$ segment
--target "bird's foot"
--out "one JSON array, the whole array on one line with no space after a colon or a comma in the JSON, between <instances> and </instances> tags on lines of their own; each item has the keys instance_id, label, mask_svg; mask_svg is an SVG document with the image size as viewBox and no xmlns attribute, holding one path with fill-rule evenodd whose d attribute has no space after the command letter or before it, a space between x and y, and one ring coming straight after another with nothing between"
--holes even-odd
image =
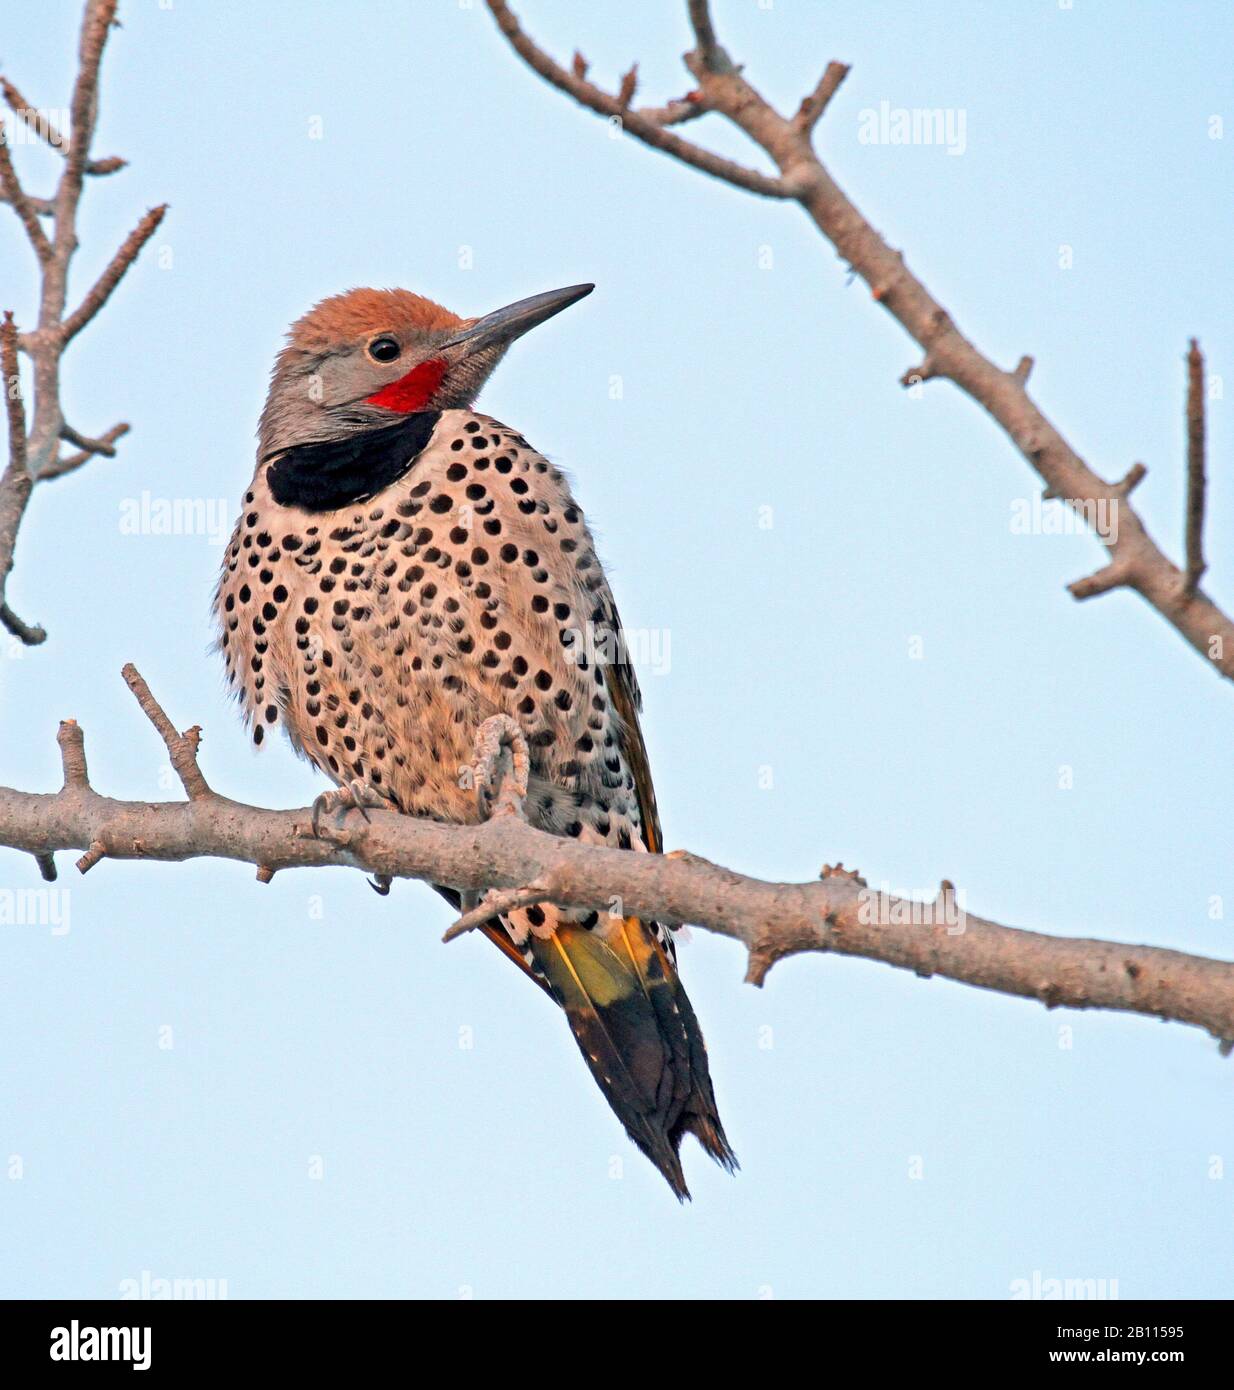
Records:
<instances>
[{"instance_id":1,"label":"bird's foot","mask_svg":"<svg viewBox=\"0 0 1234 1390\"><path fill-rule=\"evenodd\" d=\"M321 819L323 815L342 815L352 809L358 810L367 823L371 819L367 810L383 808L387 803L383 797L361 781L356 780L320 794L313 802L311 823L314 836L321 838Z\"/></svg>"}]
</instances>

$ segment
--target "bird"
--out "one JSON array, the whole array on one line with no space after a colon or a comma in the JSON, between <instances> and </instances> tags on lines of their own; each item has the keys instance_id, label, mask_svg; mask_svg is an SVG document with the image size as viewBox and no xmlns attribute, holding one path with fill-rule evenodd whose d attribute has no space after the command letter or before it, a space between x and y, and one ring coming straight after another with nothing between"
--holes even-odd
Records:
<instances>
[{"instance_id":1,"label":"bird","mask_svg":"<svg viewBox=\"0 0 1234 1390\"><path fill-rule=\"evenodd\" d=\"M223 560L213 606L227 680L255 746L278 731L335 785L314 808L380 808L446 823L475 825L483 815L467 773L479 724L497 714L513 719L527 742L530 764L525 813L531 824L554 835L635 852L663 853L656 799L639 719L642 698L591 530L562 470L514 429L474 408L478 393L515 340L592 292L587 283L532 296L468 319L410 290L357 288L323 299L293 324L275 361L259 425L256 468ZM702 1032L679 975L671 929L618 911L531 904L489 918L482 932L563 1010L578 1047L624 1130L682 1201L690 1197L679 1152L686 1133L730 1173L738 1164L719 1117ZM448 885L434 886L457 907L464 898Z\"/></svg>"}]
</instances>

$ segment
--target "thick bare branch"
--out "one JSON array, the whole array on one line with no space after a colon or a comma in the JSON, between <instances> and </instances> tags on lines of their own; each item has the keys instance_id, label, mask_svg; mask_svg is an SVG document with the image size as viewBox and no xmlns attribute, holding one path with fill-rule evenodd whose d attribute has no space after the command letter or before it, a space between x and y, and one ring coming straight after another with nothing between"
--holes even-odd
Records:
<instances>
[{"instance_id":1,"label":"thick bare branch","mask_svg":"<svg viewBox=\"0 0 1234 1390\"><path fill-rule=\"evenodd\" d=\"M977 349L908 267L901 252L890 247L836 182L811 145L811 129L848 70L841 64L830 64L819 85L790 120L773 108L730 61L721 46L705 0L687 0L698 47L684 58L698 85L699 101L737 126L770 157L780 171L772 196L793 197L879 302L924 350L923 364L906 373L901 382L910 387L935 377L950 380L991 415L1046 484L1047 495L1063 499L1086 519L1117 511L1118 523L1099 537L1109 553L1109 563L1099 574L1069 586L1078 598L1122 587L1136 591L1221 675L1234 680L1234 621L1203 594L1188 589L1185 572L1164 556L1127 499L1135 480L1109 483L1088 466L1026 391L1030 358L1011 371L1003 370ZM556 67L522 31L502 0L488 0L490 10L514 49L534 71L594 110L613 112L578 90L576 80ZM696 146L686 156L662 140L648 139L630 124L631 134L694 167L743 188L750 184L699 158Z\"/></svg>"},{"instance_id":2,"label":"thick bare branch","mask_svg":"<svg viewBox=\"0 0 1234 1390\"><path fill-rule=\"evenodd\" d=\"M1187 434L1187 493L1185 551L1186 556L1185 591L1189 596L1194 594L1206 567L1203 555L1203 535L1206 485L1205 468L1205 429L1204 360L1196 340L1192 338L1188 355L1188 387L1186 412Z\"/></svg>"},{"instance_id":3,"label":"thick bare branch","mask_svg":"<svg viewBox=\"0 0 1234 1390\"><path fill-rule=\"evenodd\" d=\"M809 951L853 955L1058 1007L1113 1009L1187 1023L1205 1029L1225 1045L1234 1041L1234 964L1155 947L1043 935L998 924L962 911L952 884L944 883L934 903L914 902L871 890L859 876L838 866L811 882L779 883L756 880L691 854L644 855L543 833L514 813L472 825L446 825L382 810L350 814L325 837L312 833L313 808L277 812L230 801L185 772L196 765L196 741L177 733L137 673L126 666L125 677L166 744L191 795L184 803L125 802L100 795L89 785L80 728L67 720L57 734L64 765L64 786L50 795L0 788L0 844L36 857L42 869L58 850L84 850L78 866L83 873L105 858L176 862L205 857L244 861L270 875L283 868L336 865L452 886L466 894L494 893L455 923L452 936L501 910L543 901L591 910L620 898L623 912L673 925L691 923L744 943L748 953L747 979L761 984L772 964L787 956Z\"/></svg>"}]
</instances>

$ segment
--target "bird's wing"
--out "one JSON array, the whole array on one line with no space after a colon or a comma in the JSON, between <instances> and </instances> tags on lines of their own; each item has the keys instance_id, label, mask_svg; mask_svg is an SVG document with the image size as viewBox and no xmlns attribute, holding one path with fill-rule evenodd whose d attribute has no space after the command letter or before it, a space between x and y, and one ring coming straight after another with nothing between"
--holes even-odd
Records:
<instances>
[{"instance_id":1,"label":"bird's wing","mask_svg":"<svg viewBox=\"0 0 1234 1390\"><path fill-rule=\"evenodd\" d=\"M649 760L639 720L642 703L641 692L623 640L615 643L618 659L606 665L605 672L608 691L621 724L620 743L624 760L634 779L641 824L641 835L646 848L653 853L661 852L663 842ZM622 629L615 602L606 585L601 600L605 613L605 622L619 639Z\"/></svg>"}]
</instances>

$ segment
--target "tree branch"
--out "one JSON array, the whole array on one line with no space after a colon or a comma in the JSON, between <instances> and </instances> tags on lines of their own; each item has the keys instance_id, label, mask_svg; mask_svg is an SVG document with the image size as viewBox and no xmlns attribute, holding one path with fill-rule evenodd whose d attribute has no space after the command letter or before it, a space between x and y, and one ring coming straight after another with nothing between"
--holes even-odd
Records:
<instances>
[{"instance_id":1,"label":"tree branch","mask_svg":"<svg viewBox=\"0 0 1234 1390\"><path fill-rule=\"evenodd\" d=\"M540 49L522 30L517 19L504 0L487 0L489 8L506 38L530 66L550 83L593 111L620 122L621 128L641 141L707 173L762 196L780 198L789 196L789 190L781 181L699 147L664 128L664 123L637 110L626 109L619 97L610 95L575 71L564 69Z\"/></svg>"},{"instance_id":2,"label":"tree branch","mask_svg":"<svg viewBox=\"0 0 1234 1390\"><path fill-rule=\"evenodd\" d=\"M750 186L749 171L739 167L740 178L704 149L690 145L686 153L627 122L631 134L681 161L743 189L796 200L856 275L870 287L872 298L894 317L925 352L923 364L901 378L908 387L933 378L949 379L992 416L1044 482L1049 496L1061 498L1088 521L1114 513L1119 523L1098 536L1108 551L1109 563L1099 574L1068 586L1078 599L1119 587L1133 589L1224 677L1234 680L1234 621L1186 580L1188 576L1159 549L1127 499L1132 486L1108 482L1089 467L1027 392L1029 357L1010 372L998 367L961 332L949 313L906 266L903 253L890 247L840 187L819 158L811 142L812 129L849 69L833 62L791 120L774 109L729 60L719 42L706 0L687 0L697 47L684 58L698 85L699 102L730 120L769 156L781 173L769 188ZM611 99L557 67L521 29L503 0L487 0L491 13L516 52L541 76L591 109L612 115Z\"/></svg>"},{"instance_id":3,"label":"tree branch","mask_svg":"<svg viewBox=\"0 0 1234 1390\"><path fill-rule=\"evenodd\" d=\"M793 120L796 129L808 136L826 110L831 100L850 71L849 66L835 61L830 61L814 92L804 98ZM1025 358L1024 362L1031 364L1031 359Z\"/></svg>"},{"instance_id":4,"label":"tree branch","mask_svg":"<svg viewBox=\"0 0 1234 1390\"><path fill-rule=\"evenodd\" d=\"M1206 567L1203 555L1203 534L1206 484L1205 471L1205 431L1204 360L1196 340L1192 338L1188 355L1188 386L1186 415L1188 447L1187 452L1187 495L1185 544L1186 564L1184 587L1187 596L1193 596Z\"/></svg>"},{"instance_id":5,"label":"tree branch","mask_svg":"<svg viewBox=\"0 0 1234 1390\"><path fill-rule=\"evenodd\" d=\"M117 0L86 0L67 137L32 105L9 79L0 78L0 94L22 123L63 156L64 164L52 198L32 198L23 190L0 122L0 200L10 204L23 224L38 261L40 284L38 325L21 336L12 331L12 342L27 354L33 365L34 403L28 436L23 411L20 467L15 466L12 402L18 370L5 366L10 428L9 466L0 480L0 624L28 645L44 642L46 631L17 617L7 602L5 587L12 568L17 536L34 484L69 475L96 456L114 457L116 442L130 426L120 423L98 438L78 434L65 423L60 398L60 362L67 345L99 312L162 220L166 207L151 209L124 241L77 309L65 316L69 267L78 246L77 211L86 176L111 174L125 165L121 158L90 159L90 148L97 120L99 71L107 38L115 19ZM77 446L77 452L61 456L59 448L62 439ZM51 236L44 231L40 218L51 218Z\"/></svg>"},{"instance_id":6,"label":"tree branch","mask_svg":"<svg viewBox=\"0 0 1234 1390\"><path fill-rule=\"evenodd\" d=\"M145 245L157 229L166 213L167 205L163 204L148 211L118 249L105 269L78 308L64 319L61 330L63 340L66 344L98 313Z\"/></svg>"},{"instance_id":7,"label":"tree branch","mask_svg":"<svg viewBox=\"0 0 1234 1390\"><path fill-rule=\"evenodd\" d=\"M1207 1030L1227 1048L1234 1040L1234 963L1148 946L1051 936L1001 925L962 911L954 886L944 882L934 903L916 902L872 891L860 876L839 866L808 883L763 882L686 853L644 854L588 844L535 829L519 814L496 815L478 825L446 825L382 810L347 815L319 836L312 831L313 808L273 811L239 803L210 790L197 765L199 729L180 735L133 666L123 675L171 755L190 799L183 802L133 802L103 797L90 786L81 727L69 720L59 727L64 786L47 795L0 787L0 844L34 856L45 873L56 851L84 850L78 866L83 873L104 859L172 862L214 857L253 864L267 877L283 868L345 866L392 878L412 878L495 895L460 918L448 937L488 920L495 911L539 901L592 910L619 897L623 912L672 925L690 923L743 943L748 951L747 980L761 985L773 963L809 951L856 956L1057 1007L1112 1009L1187 1023Z\"/></svg>"},{"instance_id":8,"label":"tree branch","mask_svg":"<svg viewBox=\"0 0 1234 1390\"><path fill-rule=\"evenodd\" d=\"M51 121L47 115L28 103L13 83L0 75L0 90L7 105L29 130L62 155L67 155L69 142ZM115 156L97 160L86 158L84 171L88 176L103 176L112 174L127 166L126 161Z\"/></svg>"},{"instance_id":9,"label":"tree branch","mask_svg":"<svg viewBox=\"0 0 1234 1390\"><path fill-rule=\"evenodd\" d=\"M43 264L52 257L52 245L39 220L39 214L21 184L14 167L9 149L7 126L0 120L0 190L3 194L4 201L11 205L21 221L38 260Z\"/></svg>"},{"instance_id":10,"label":"tree branch","mask_svg":"<svg viewBox=\"0 0 1234 1390\"><path fill-rule=\"evenodd\" d=\"M78 451L72 454L59 456L40 473L39 481L44 482L67 475L94 457L99 456L111 458L116 456L115 442L131 429L124 421L114 426L97 439L82 436L66 424L61 429L61 440L79 445Z\"/></svg>"},{"instance_id":11,"label":"tree branch","mask_svg":"<svg viewBox=\"0 0 1234 1390\"><path fill-rule=\"evenodd\" d=\"M18 335L11 312L5 311L0 331L0 375L3 379L8 435L8 463L0 479L0 625L24 642L33 645L45 639L42 629L28 627L4 602L5 584L13 564L16 534L34 485L29 471L25 415L18 364Z\"/></svg>"}]
</instances>

